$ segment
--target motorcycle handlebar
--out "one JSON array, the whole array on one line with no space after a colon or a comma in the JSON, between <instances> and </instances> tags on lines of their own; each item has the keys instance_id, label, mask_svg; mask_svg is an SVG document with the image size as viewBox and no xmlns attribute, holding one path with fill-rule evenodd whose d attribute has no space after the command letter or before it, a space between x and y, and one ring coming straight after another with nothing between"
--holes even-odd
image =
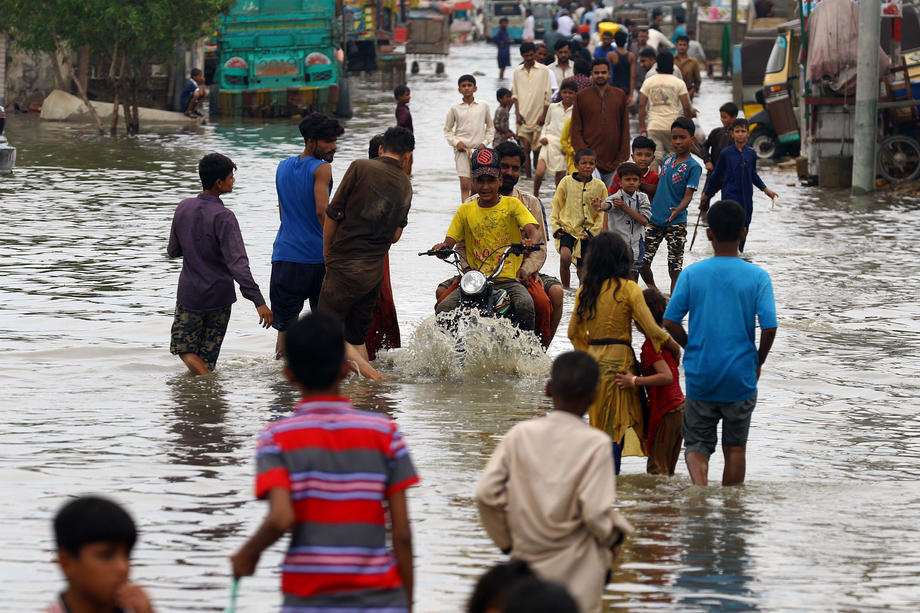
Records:
<instances>
[{"instance_id":1,"label":"motorcycle handlebar","mask_svg":"<svg viewBox=\"0 0 920 613\"><path fill-rule=\"evenodd\" d=\"M417 256L433 256L450 255L453 251L453 249L448 247L443 247L438 250L430 250L423 252L419 252Z\"/></svg>"}]
</instances>

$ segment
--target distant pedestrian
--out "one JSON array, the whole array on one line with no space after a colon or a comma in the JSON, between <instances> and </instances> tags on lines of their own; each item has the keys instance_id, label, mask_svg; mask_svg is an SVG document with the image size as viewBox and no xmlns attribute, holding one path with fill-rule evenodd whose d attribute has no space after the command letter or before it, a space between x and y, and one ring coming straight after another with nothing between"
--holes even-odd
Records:
<instances>
[{"instance_id":1,"label":"distant pedestrian","mask_svg":"<svg viewBox=\"0 0 920 613\"><path fill-rule=\"evenodd\" d=\"M539 137L552 96L551 73L547 67L535 61L535 45L525 42L519 47L523 63L514 70L512 90L516 114L516 131L519 143L528 156L528 161L523 170L528 178L532 176L532 167L529 159L531 150L536 158L540 148ZM536 166L535 158L532 166Z\"/></svg>"},{"instance_id":2,"label":"distant pedestrian","mask_svg":"<svg viewBox=\"0 0 920 613\"><path fill-rule=\"evenodd\" d=\"M570 43L567 39L563 39L556 42L554 47L552 47L555 51L555 61L549 65L549 69L554 75L556 81L560 86L565 80L574 76L574 63L571 59L571 50Z\"/></svg>"},{"instance_id":3,"label":"distant pedestrian","mask_svg":"<svg viewBox=\"0 0 920 613\"><path fill-rule=\"evenodd\" d=\"M202 70L195 68L190 71L190 76L183 88L180 94L180 109L186 116L195 118L204 116L198 109L202 101L207 98L208 92Z\"/></svg>"},{"instance_id":4,"label":"distant pedestrian","mask_svg":"<svg viewBox=\"0 0 920 613\"><path fill-rule=\"evenodd\" d=\"M674 121L671 127L672 144L675 152L667 156L661 165L659 181L656 185L642 184L643 191L652 195L652 217L646 229L644 258L640 273L646 284L651 287L655 287L651 264L663 240L667 242L671 294L682 268L686 241L687 209L694 193L698 189L702 168L689 153L695 128L693 122L684 116Z\"/></svg>"},{"instance_id":5,"label":"distant pedestrian","mask_svg":"<svg viewBox=\"0 0 920 613\"><path fill-rule=\"evenodd\" d=\"M504 75L505 69L511 65L510 56L510 46L511 42L510 35L507 28L509 23L507 18L500 18L498 29L494 35L493 40L497 48L498 55L499 79L504 79Z\"/></svg>"},{"instance_id":6,"label":"distant pedestrian","mask_svg":"<svg viewBox=\"0 0 920 613\"><path fill-rule=\"evenodd\" d=\"M381 375L369 364L365 343L384 276L385 258L392 244L398 242L407 224L412 195L410 176L415 142L413 134L404 128L392 127L385 131L381 155L373 160L356 160L349 166L327 211L324 227L324 250L326 274L319 297L318 310L333 314L344 324L348 359L356 363L361 374L367 378L382 379Z\"/></svg>"},{"instance_id":7,"label":"distant pedestrian","mask_svg":"<svg viewBox=\"0 0 920 613\"><path fill-rule=\"evenodd\" d=\"M680 12L675 11L674 16L675 27L670 38L671 42L676 45L678 41L681 37L686 37L687 33L686 25L686 17Z\"/></svg>"},{"instance_id":8,"label":"distant pedestrian","mask_svg":"<svg viewBox=\"0 0 920 613\"><path fill-rule=\"evenodd\" d=\"M609 438L584 423L583 415L596 399L599 371L597 362L584 352L565 352L555 360L545 394L553 401L553 410L545 416L517 424L505 436L495 449L476 487L476 497L482 522L493 541L502 551L511 553L512 558L527 561L541 579L561 582L578 602L582 613L601 612L601 597L614 555L612 550L633 527L612 507L616 501L616 486ZM509 593L505 610L534 611L533 606L518 606L518 594ZM545 609L551 611L573 611L569 607Z\"/></svg>"},{"instance_id":9,"label":"distant pedestrian","mask_svg":"<svg viewBox=\"0 0 920 613\"><path fill-rule=\"evenodd\" d=\"M458 90L462 97L461 101L451 106L447 114L443 131L445 138L453 149L456 169L460 181L461 202L467 201L471 192L471 178L470 157L474 150L485 147L493 140L495 134L493 122L488 105L484 102L474 99L477 86L474 75L466 74L458 78Z\"/></svg>"},{"instance_id":10,"label":"distant pedestrian","mask_svg":"<svg viewBox=\"0 0 920 613\"><path fill-rule=\"evenodd\" d=\"M552 174L554 181L554 187L558 185L566 173L566 159L560 140L561 134L566 122L570 120L575 97L577 93L577 86L574 80L569 79L563 82L559 89L562 101L551 104L548 110L540 137L541 149L534 180L534 194L539 197L542 182L547 170Z\"/></svg>"},{"instance_id":11,"label":"distant pedestrian","mask_svg":"<svg viewBox=\"0 0 920 613\"><path fill-rule=\"evenodd\" d=\"M59 509L53 520L53 528L56 550L56 561L66 581L66 588L52 604L45 609L43 613L80 613L90 611L102 613L120 613L125 610L134 613L153 613L154 609L149 598L143 589L130 581L131 555L138 536L134 520L121 506L107 499L94 496L73 498Z\"/></svg>"},{"instance_id":12,"label":"distant pedestrian","mask_svg":"<svg viewBox=\"0 0 920 613\"><path fill-rule=\"evenodd\" d=\"M592 177L596 166L596 157L591 149L581 149L575 153L576 172L563 178L557 187L552 201L551 223L557 251L560 255L560 277L563 288L568 289L570 285L570 266L574 260L578 278L582 279L584 268L584 259L589 241L599 234L602 229L603 217L594 207L607 197L607 189L602 180Z\"/></svg>"},{"instance_id":13,"label":"distant pedestrian","mask_svg":"<svg viewBox=\"0 0 920 613\"><path fill-rule=\"evenodd\" d=\"M702 68L707 66L707 57L704 49L700 42L695 37L695 33L691 32L688 32L689 43L688 48L688 55L696 60Z\"/></svg>"},{"instance_id":14,"label":"distant pedestrian","mask_svg":"<svg viewBox=\"0 0 920 613\"><path fill-rule=\"evenodd\" d=\"M593 86L578 92L572 114L571 137L571 145L576 151L587 147L597 153L597 168L605 185L609 188L617 166L628 158L630 137L628 106L629 102L626 95L621 89L612 87L609 82L609 66L605 59L596 59L592 67Z\"/></svg>"},{"instance_id":15,"label":"distant pedestrian","mask_svg":"<svg viewBox=\"0 0 920 613\"><path fill-rule=\"evenodd\" d=\"M683 79L687 87L689 97L692 100L700 90L701 80L700 64L693 58L688 55L690 39L685 35L678 38L676 47L677 49L674 59L674 65L680 69Z\"/></svg>"},{"instance_id":16,"label":"distant pedestrian","mask_svg":"<svg viewBox=\"0 0 920 613\"><path fill-rule=\"evenodd\" d=\"M712 130L701 148L700 155L704 162L707 173L711 174L714 169L720 155L721 151L733 145L734 141L732 134L732 124L738 115L740 109L732 102L727 102L719 108L721 126ZM710 177L707 176L707 184Z\"/></svg>"},{"instance_id":17,"label":"distant pedestrian","mask_svg":"<svg viewBox=\"0 0 920 613\"><path fill-rule=\"evenodd\" d=\"M612 444L616 474L620 472L621 456L647 456L644 417L640 398L637 389L621 389L616 382L617 373L640 374L637 360L632 347L632 324L633 320L651 339L656 350L665 346L678 353L678 346L669 340L668 334L656 324L645 302L638 284L631 280L632 249L617 233L604 232L594 239L588 252L584 279L578 291L568 330L568 336L575 349L590 353L600 365L600 379L597 398L588 409L590 424L607 434Z\"/></svg>"},{"instance_id":18,"label":"distant pedestrian","mask_svg":"<svg viewBox=\"0 0 920 613\"><path fill-rule=\"evenodd\" d=\"M212 152L199 161L198 170L203 190L197 197L182 200L175 211L167 249L170 258L183 257L183 264L178 283L176 308L171 333L170 353L179 356L193 375L207 374L214 370L230 318L231 306L236 300L234 281L238 283L243 296L253 302L259 316L259 324L266 328L272 325L273 316L251 274L242 236L235 214L224 206L220 196L233 191L235 165L228 157Z\"/></svg>"},{"instance_id":19,"label":"distant pedestrian","mask_svg":"<svg viewBox=\"0 0 920 613\"><path fill-rule=\"evenodd\" d=\"M532 10L528 8L529 9L525 9L525 17L522 32L522 42L529 42L533 43L535 39L535 21Z\"/></svg>"},{"instance_id":20,"label":"distant pedestrian","mask_svg":"<svg viewBox=\"0 0 920 613\"><path fill-rule=\"evenodd\" d=\"M617 385L622 389L644 387L647 393L648 425L646 440L648 454L647 474L674 475L683 440L681 433L684 405L684 395L680 387L678 367L679 357L666 350L656 350L651 339L646 338L642 346L640 357L641 374L618 373L616 377ZM669 302L656 288L647 288L642 294L657 324L662 327L664 313Z\"/></svg>"},{"instance_id":21,"label":"distant pedestrian","mask_svg":"<svg viewBox=\"0 0 920 613\"><path fill-rule=\"evenodd\" d=\"M630 107L632 105L635 77L635 70L636 56L627 49L627 33L622 28L613 35L616 43L616 49L605 57L610 65L611 77L611 85L620 89L625 93Z\"/></svg>"},{"instance_id":22,"label":"distant pedestrian","mask_svg":"<svg viewBox=\"0 0 920 613\"><path fill-rule=\"evenodd\" d=\"M560 41L568 39L558 31L558 22L554 17L551 24L551 29L544 32L543 42L545 42L548 48L552 50L556 49L556 44Z\"/></svg>"},{"instance_id":23,"label":"distant pedestrian","mask_svg":"<svg viewBox=\"0 0 920 613\"><path fill-rule=\"evenodd\" d=\"M684 117L692 117L694 113L691 106L687 87L683 80L672 75L673 56L668 52L658 54L657 63L660 73L646 77L639 95L638 121L640 133L646 135L654 141L656 146L656 163L660 163L667 154L674 152L671 140L671 128L673 123L683 113Z\"/></svg>"},{"instance_id":24,"label":"distant pedestrian","mask_svg":"<svg viewBox=\"0 0 920 613\"><path fill-rule=\"evenodd\" d=\"M304 140L304 150L300 155L287 158L278 165L275 181L279 207L280 225L273 245L270 296L274 317L273 326L278 332L275 355L277 360L283 357L284 335L288 325L297 319L308 301L312 311L316 309L325 273L323 254L323 228L333 186L332 182L331 163L337 150L337 139L344 133L344 129L335 118L314 112L300 121L299 130Z\"/></svg>"},{"instance_id":25,"label":"distant pedestrian","mask_svg":"<svg viewBox=\"0 0 920 613\"><path fill-rule=\"evenodd\" d=\"M311 313L292 325L286 338L285 375L301 397L292 414L265 427L257 438L255 496L268 502L268 512L261 526L230 559L234 578L254 575L262 553L290 531L291 536L282 570L281 586L283 611L343 610L409 612L412 602L414 578L411 531L405 491L419 481L397 424L385 415L357 410L348 399L341 396L340 385L350 372L341 325L327 313Z\"/></svg>"},{"instance_id":26,"label":"distant pedestrian","mask_svg":"<svg viewBox=\"0 0 920 613\"><path fill-rule=\"evenodd\" d=\"M397 126L402 127L412 132L414 132L411 112L408 105L411 98L411 91L406 85L402 84L394 87L394 96L397 103L395 111Z\"/></svg>"},{"instance_id":27,"label":"distant pedestrian","mask_svg":"<svg viewBox=\"0 0 920 613\"><path fill-rule=\"evenodd\" d=\"M502 87L497 90L496 97L498 104L493 119L494 135L492 143L493 147L509 140L516 139L516 135L510 128L510 112L513 106L513 101L510 89Z\"/></svg>"},{"instance_id":28,"label":"distant pedestrian","mask_svg":"<svg viewBox=\"0 0 920 613\"><path fill-rule=\"evenodd\" d=\"M566 37L572 36L575 25L573 20L566 9L562 9L557 17L558 29L559 33Z\"/></svg>"},{"instance_id":29,"label":"distant pedestrian","mask_svg":"<svg viewBox=\"0 0 920 613\"><path fill-rule=\"evenodd\" d=\"M686 462L694 485L708 485L709 458L716 448L718 422L722 422L722 446L725 462L722 481L723 486L744 483L746 468L745 453L752 416L757 400L757 382L776 335L777 323L772 281L766 271L738 257L738 245L745 237L745 210L736 202L722 200L709 209L707 234L715 256L689 266L680 276L664 316L664 326L685 349L686 398L682 431L685 442ZM761 331L759 348L755 341L755 329L759 325ZM689 313L688 333L680 322Z\"/></svg>"},{"instance_id":30,"label":"distant pedestrian","mask_svg":"<svg viewBox=\"0 0 920 613\"><path fill-rule=\"evenodd\" d=\"M757 157L755 151L746 144L749 135L747 120L743 118L738 118L732 121L732 134L735 145L722 150L720 154L714 170L701 198L700 208L704 212L708 209L709 201L716 191L721 189L722 200L732 200L739 203L745 211L745 237L740 241L739 251L743 252L753 213L753 188L756 187L771 199L778 195L766 186L756 170Z\"/></svg>"}]
</instances>

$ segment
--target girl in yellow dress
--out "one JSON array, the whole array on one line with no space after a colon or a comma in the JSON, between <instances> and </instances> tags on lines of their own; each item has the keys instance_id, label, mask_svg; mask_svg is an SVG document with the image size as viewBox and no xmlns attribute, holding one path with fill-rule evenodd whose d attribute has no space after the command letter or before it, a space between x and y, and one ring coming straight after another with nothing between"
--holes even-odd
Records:
<instances>
[{"instance_id":1,"label":"girl in yellow dress","mask_svg":"<svg viewBox=\"0 0 920 613\"><path fill-rule=\"evenodd\" d=\"M591 241L587 256L585 276L576 296L575 308L569 326L568 335L575 349L587 352L597 360L601 373L597 400L589 409L590 425L608 433L613 443L616 471L619 475L621 456L646 456L644 419L638 389L619 389L615 379L616 374L630 372L638 375L638 367L632 347L632 321L634 320L658 351L664 344L670 349L677 347L666 331L659 327L645 302L641 289L631 278L632 251L622 238L615 233L603 232Z\"/></svg>"}]
</instances>

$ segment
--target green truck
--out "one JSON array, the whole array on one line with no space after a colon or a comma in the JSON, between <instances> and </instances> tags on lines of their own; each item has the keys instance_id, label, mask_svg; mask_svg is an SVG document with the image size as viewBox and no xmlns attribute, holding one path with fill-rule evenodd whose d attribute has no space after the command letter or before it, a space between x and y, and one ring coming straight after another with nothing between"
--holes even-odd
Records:
<instances>
[{"instance_id":1,"label":"green truck","mask_svg":"<svg viewBox=\"0 0 920 613\"><path fill-rule=\"evenodd\" d=\"M230 12L222 18L217 41L217 67L218 103L220 115L227 116L285 117L315 111L350 115L347 91L347 80L343 79L341 44L342 24L336 10L336 0L238 0Z\"/></svg>"}]
</instances>

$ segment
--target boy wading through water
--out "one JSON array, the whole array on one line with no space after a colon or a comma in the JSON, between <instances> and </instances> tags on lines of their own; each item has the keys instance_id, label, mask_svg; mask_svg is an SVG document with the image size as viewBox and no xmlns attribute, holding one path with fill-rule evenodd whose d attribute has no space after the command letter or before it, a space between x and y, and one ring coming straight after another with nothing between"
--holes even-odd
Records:
<instances>
[{"instance_id":1,"label":"boy wading through water","mask_svg":"<svg viewBox=\"0 0 920 613\"><path fill-rule=\"evenodd\" d=\"M204 191L196 197L184 200L178 205L173 219L167 251L170 258L183 257L183 266L179 278L175 314L171 332L170 352L181 358L193 375L209 374L215 367L230 318L231 305L237 300L233 282L238 282L242 295L256 305L260 325L266 329L272 325L273 316L251 274L243 241L235 214L225 207L220 196L233 190L235 164L225 156L215 153L207 155L200 160L198 169Z\"/></svg>"},{"instance_id":2,"label":"boy wading through water","mask_svg":"<svg viewBox=\"0 0 920 613\"><path fill-rule=\"evenodd\" d=\"M286 337L285 376L303 395L292 414L269 425L259 434L256 453L256 496L269 502L268 515L253 536L230 558L234 578L253 575L262 552L291 530L291 539L282 568L283 611L367 611L408 612L412 602L413 580L412 540L405 490L419 481L397 425L388 417L355 409L347 398L340 396L340 385L351 369L345 360L345 341L340 323L326 313L311 313L291 326ZM388 531L392 540L392 552L387 546Z\"/></svg>"},{"instance_id":3,"label":"boy wading through water","mask_svg":"<svg viewBox=\"0 0 920 613\"><path fill-rule=\"evenodd\" d=\"M477 88L475 76L464 74L458 78L458 90L462 97L462 101L451 106L446 117L443 134L454 151L456 170L459 178L461 194L461 202L467 200L471 193L471 175L470 156L475 149L483 148L493 141L495 133L491 115L487 104L474 98Z\"/></svg>"},{"instance_id":4,"label":"boy wading through water","mask_svg":"<svg viewBox=\"0 0 920 613\"><path fill-rule=\"evenodd\" d=\"M775 337L777 325L772 283L766 271L740 258L738 248L745 237L745 212L737 202L722 200L709 210L707 236L713 247L714 257L693 264L681 273L663 318L664 326L676 341L685 348L686 397L682 431L685 443L687 465L694 485L708 485L709 458L716 448L718 422L722 421L722 446L725 462L722 485L742 484L745 477L745 452L752 415L757 402L757 382ZM755 327L758 322L761 329L759 348L755 343ZM689 312L688 331L680 323Z\"/></svg>"},{"instance_id":5,"label":"boy wading through water","mask_svg":"<svg viewBox=\"0 0 920 613\"><path fill-rule=\"evenodd\" d=\"M599 369L594 359L586 353L575 351L561 354L554 363L545 394L552 399L553 410L545 416L519 423L508 432L493 452L476 489L476 498L483 525L495 544L514 559L527 561L540 578L562 583L577 600L582 613L600 613L602 606L601 598L614 557L614 549L633 528L615 509L616 491L613 457L608 436L584 422L583 416L597 397Z\"/></svg>"}]
</instances>

